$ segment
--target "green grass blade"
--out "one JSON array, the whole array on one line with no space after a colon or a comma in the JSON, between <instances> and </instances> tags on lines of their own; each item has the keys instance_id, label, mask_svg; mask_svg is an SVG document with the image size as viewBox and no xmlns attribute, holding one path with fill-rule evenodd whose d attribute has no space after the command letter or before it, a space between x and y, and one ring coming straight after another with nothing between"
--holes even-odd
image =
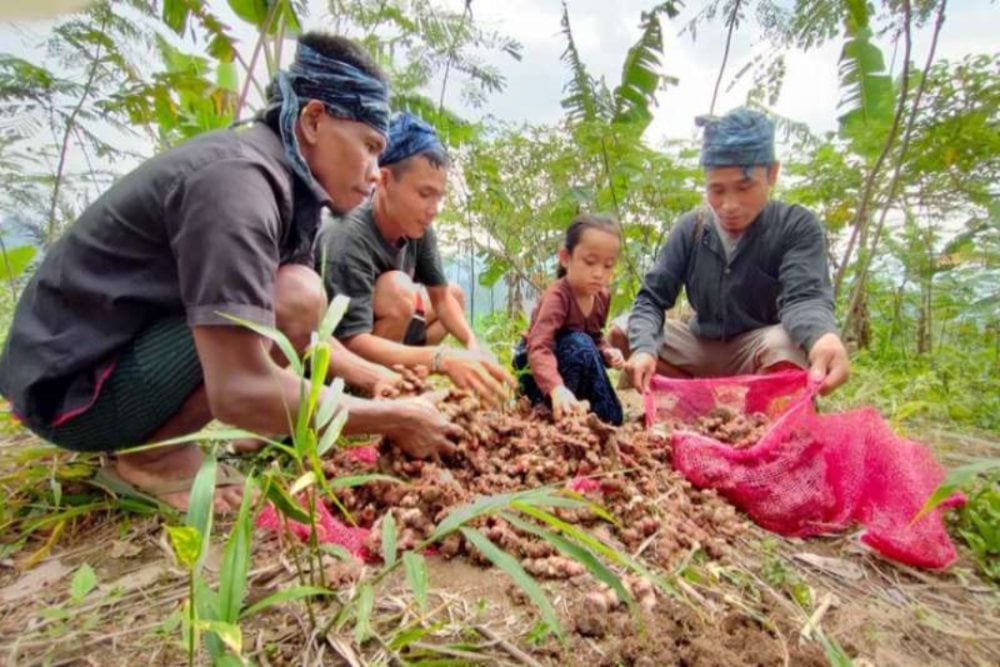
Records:
<instances>
[{"instance_id":1,"label":"green grass blade","mask_svg":"<svg viewBox=\"0 0 1000 667\"><path fill-rule=\"evenodd\" d=\"M243 610L240 616L241 620L248 618L268 608L281 604L310 597L320 597L333 595L334 591L324 588L312 586L307 586L299 585L280 591L268 596L247 608Z\"/></svg>"},{"instance_id":2,"label":"green grass blade","mask_svg":"<svg viewBox=\"0 0 1000 667\"><path fill-rule=\"evenodd\" d=\"M854 663L850 657L839 644L835 639L827 637L822 631L819 635L819 642L822 646L826 657L831 667L853 667Z\"/></svg>"},{"instance_id":3,"label":"green grass blade","mask_svg":"<svg viewBox=\"0 0 1000 667\"><path fill-rule=\"evenodd\" d=\"M575 508L588 507L595 504L589 501L577 499L563 495L558 495L550 493L538 497L528 496L519 499L517 501L541 507L560 508ZM565 493L561 490L559 494Z\"/></svg>"},{"instance_id":4,"label":"green grass blade","mask_svg":"<svg viewBox=\"0 0 1000 667\"><path fill-rule=\"evenodd\" d=\"M318 456L322 456L331 449L340 435L349 415L347 408L341 408L333 419L326 427L320 439L317 449Z\"/></svg>"},{"instance_id":5,"label":"green grass blade","mask_svg":"<svg viewBox=\"0 0 1000 667\"><path fill-rule=\"evenodd\" d=\"M343 395L345 384L343 378L337 377L330 385L316 414L314 423L317 430L322 430L329 422L337 411Z\"/></svg>"},{"instance_id":6,"label":"green grass blade","mask_svg":"<svg viewBox=\"0 0 1000 667\"><path fill-rule=\"evenodd\" d=\"M242 500L238 515L226 544L219 573L219 620L229 623L237 623L245 592L251 553L251 542L253 529L251 511L253 490L255 486L252 476L248 476L244 484Z\"/></svg>"},{"instance_id":7,"label":"green grass blade","mask_svg":"<svg viewBox=\"0 0 1000 667\"><path fill-rule=\"evenodd\" d=\"M995 470L1000 470L1000 458L978 460L969 464L957 467L949 471L946 477L927 500L921 509L910 522L911 526L936 509L942 503L962 487L966 486L979 475L988 473Z\"/></svg>"},{"instance_id":8,"label":"green grass blade","mask_svg":"<svg viewBox=\"0 0 1000 667\"><path fill-rule=\"evenodd\" d=\"M397 478L387 475L374 473L369 474L353 475L339 477L330 481L331 488L336 489L346 488L359 486L370 482L381 481L399 483L401 484L405 482Z\"/></svg>"},{"instance_id":9,"label":"green grass blade","mask_svg":"<svg viewBox=\"0 0 1000 667\"><path fill-rule=\"evenodd\" d=\"M426 611L428 603L428 598L429 580L426 562L422 555L412 551L406 551L401 554L407 582L422 611Z\"/></svg>"},{"instance_id":10,"label":"green grass blade","mask_svg":"<svg viewBox=\"0 0 1000 667\"><path fill-rule=\"evenodd\" d=\"M221 638L211 631L203 633L197 625L197 619L215 620L219 618L218 599L217 594L209 586L203 577L194 573L194 602L196 621L196 634L203 638L205 648L210 656L215 660L226 654L226 648Z\"/></svg>"},{"instance_id":11,"label":"green grass blade","mask_svg":"<svg viewBox=\"0 0 1000 667\"><path fill-rule=\"evenodd\" d=\"M199 532L201 540L198 557L195 569L199 571L204 558L207 554L212 529L214 497L216 485L216 478L217 462L213 451L205 455L202 465L195 477L191 487L189 498L189 505L185 520L186 525L194 528Z\"/></svg>"},{"instance_id":12,"label":"green grass blade","mask_svg":"<svg viewBox=\"0 0 1000 667\"><path fill-rule=\"evenodd\" d=\"M324 340L319 341L314 347L310 361L310 390L308 404L308 413L307 418L312 418L316 413L320 405L320 396L326 385L325 383L331 354L330 345Z\"/></svg>"},{"instance_id":13,"label":"green grass blade","mask_svg":"<svg viewBox=\"0 0 1000 667\"><path fill-rule=\"evenodd\" d=\"M374 606L374 591L370 583L365 583L361 585L359 592L356 611L356 623L354 637L356 643L360 646L371 633L370 622L371 616Z\"/></svg>"},{"instance_id":14,"label":"green grass blade","mask_svg":"<svg viewBox=\"0 0 1000 667\"><path fill-rule=\"evenodd\" d=\"M513 508L551 526L562 533L588 548L593 552L600 554L610 561L628 568L655 583L665 592L671 594L675 592L672 587L661 578L656 576L645 567L627 555L608 546L584 530L574 525L561 520L540 508L520 503L514 503Z\"/></svg>"},{"instance_id":15,"label":"green grass blade","mask_svg":"<svg viewBox=\"0 0 1000 667\"><path fill-rule=\"evenodd\" d=\"M387 644L390 649L398 652L415 642L420 640L429 635L438 631L446 625L443 621L427 627L416 625L402 630L393 636Z\"/></svg>"},{"instance_id":16,"label":"green grass blade","mask_svg":"<svg viewBox=\"0 0 1000 667\"><path fill-rule=\"evenodd\" d=\"M443 520L429 537L428 541L436 541L477 517L495 513L519 501L530 506L584 507L588 504L577 500L555 495L547 488L481 497L469 504L455 509Z\"/></svg>"},{"instance_id":17,"label":"green grass blade","mask_svg":"<svg viewBox=\"0 0 1000 667\"><path fill-rule=\"evenodd\" d=\"M198 629L203 632L211 632L218 636L219 638L227 648L237 655L241 654L242 648L242 633L239 626L217 620L199 619L197 622Z\"/></svg>"},{"instance_id":18,"label":"green grass blade","mask_svg":"<svg viewBox=\"0 0 1000 667\"><path fill-rule=\"evenodd\" d=\"M523 531L536 535L549 543L565 555L582 564L595 578L611 587L618 595L620 600L625 601L630 607L634 604L634 600L619 578L599 560L595 556L591 551L560 536L508 513L503 513L502 516L510 523Z\"/></svg>"},{"instance_id":19,"label":"green grass blade","mask_svg":"<svg viewBox=\"0 0 1000 667\"><path fill-rule=\"evenodd\" d=\"M265 479L265 495L279 513L294 521L305 524L310 523L310 516L301 506L288 492L283 485L280 480L276 479L273 474L269 474Z\"/></svg>"},{"instance_id":20,"label":"green grass blade","mask_svg":"<svg viewBox=\"0 0 1000 667\"><path fill-rule=\"evenodd\" d=\"M315 471L310 470L299 477L292 485L289 490L289 494L293 497L297 495L317 482L317 477Z\"/></svg>"},{"instance_id":21,"label":"green grass blade","mask_svg":"<svg viewBox=\"0 0 1000 667\"><path fill-rule=\"evenodd\" d=\"M265 438L254 432L235 428L225 429L204 429L198 432L136 447L118 451L117 454L130 453L135 453L163 447L196 442L228 442L241 439L254 439L261 440L270 445L277 446L282 446L281 442Z\"/></svg>"},{"instance_id":22,"label":"green grass blade","mask_svg":"<svg viewBox=\"0 0 1000 667\"><path fill-rule=\"evenodd\" d=\"M584 503L594 514L605 521L614 525L619 525L620 523L616 517L609 513L607 509L578 492L566 489L561 492L570 498L572 498Z\"/></svg>"},{"instance_id":23,"label":"green grass blade","mask_svg":"<svg viewBox=\"0 0 1000 667\"><path fill-rule=\"evenodd\" d=\"M523 590L539 609L543 620L559 637L563 638L564 634L554 609L537 582L529 575L511 555L500 549L479 531L464 527L460 529L465 538L478 549L496 566L510 576L519 587Z\"/></svg>"},{"instance_id":24,"label":"green grass blade","mask_svg":"<svg viewBox=\"0 0 1000 667\"><path fill-rule=\"evenodd\" d=\"M300 377L304 375L304 367L290 340L277 328L261 325L247 320L223 313L217 313L231 321L273 341L279 348L289 362L291 369Z\"/></svg>"},{"instance_id":25,"label":"green grass blade","mask_svg":"<svg viewBox=\"0 0 1000 667\"><path fill-rule=\"evenodd\" d=\"M397 545L397 533L395 521L392 513L388 512L385 516L382 523L382 553L385 566L388 568L394 567L397 557L396 553Z\"/></svg>"},{"instance_id":26,"label":"green grass blade","mask_svg":"<svg viewBox=\"0 0 1000 667\"><path fill-rule=\"evenodd\" d=\"M309 421L310 413L307 402L306 381L303 377L300 381L300 398L296 422L294 427L293 438L293 443L298 455L299 460L307 458L311 452L316 451L317 441L317 435L315 431L309 428Z\"/></svg>"},{"instance_id":27,"label":"green grass blade","mask_svg":"<svg viewBox=\"0 0 1000 667\"><path fill-rule=\"evenodd\" d=\"M322 320L318 329L318 336L321 341L324 341L330 337L345 314L350 301L349 297L342 295L337 295L330 304Z\"/></svg>"}]
</instances>

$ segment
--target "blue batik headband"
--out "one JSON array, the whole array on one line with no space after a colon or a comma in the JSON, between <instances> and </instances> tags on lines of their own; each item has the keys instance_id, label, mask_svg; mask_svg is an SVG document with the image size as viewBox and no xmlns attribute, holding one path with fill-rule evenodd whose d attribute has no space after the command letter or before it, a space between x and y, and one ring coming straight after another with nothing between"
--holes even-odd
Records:
<instances>
[{"instance_id":1,"label":"blue batik headband","mask_svg":"<svg viewBox=\"0 0 1000 667\"><path fill-rule=\"evenodd\" d=\"M325 56L305 44L298 43L295 59L289 68L279 72L269 107L280 106L279 127L287 158L293 169L306 183L315 184L312 175L301 153L294 129L294 123L300 111L300 100L316 99L323 103L330 114L337 117L366 123L387 138L389 127L389 91L386 83L345 62Z\"/></svg>"},{"instance_id":2,"label":"blue batik headband","mask_svg":"<svg viewBox=\"0 0 1000 667\"><path fill-rule=\"evenodd\" d=\"M444 149L434 128L422 119L409 113L403 112L393 117L390 124L388 146L379 159L380 166L387 166L401 161L430 149L444 153Z\"/></svg>"},{"instance_id":3,"label":"blue batik headband","mask_svg":"<svg viewBox=\"0 0 1000 667\"><path fill-rule=\"evenodd\" d=\"M737 166L746 168L770 165L775 162L774 141L774 125L763 113L744 107L740 107L721 117L707 116L700 116L695 119L696 125L704 127L704 135L701 154L701 166L706 169Z\"/></svg>"}]
</instances>

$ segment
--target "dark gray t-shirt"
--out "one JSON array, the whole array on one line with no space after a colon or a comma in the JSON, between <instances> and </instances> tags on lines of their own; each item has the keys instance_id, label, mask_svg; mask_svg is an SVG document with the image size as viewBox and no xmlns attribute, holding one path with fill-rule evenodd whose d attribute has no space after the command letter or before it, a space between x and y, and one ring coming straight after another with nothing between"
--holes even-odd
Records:
<instances>
[{"instance_id":1,"label":"dark gray t-shirt","mask_svg":"<svg viewBox=\"0 0 1000 667\"><path fill-rule=\"evenodd\" d=\"M153 158L119 180L81 215L47 254L20 298L0 363L0 390L11 402L17 414L33 423L48 425L85 408L95 399L100 380L110 371L120 350L152 323L162 318L184 316L189 325L232 325L218 313L226 313L269 326L274 326L273 289L278 265L288 263L313 264L312 247L326 195L292 176L279 136L263 123L241 130L223 130L205 134Z\"/></svg>"},{"instance_id":2,"label":"dark gray t-shirt","mask_svg":"<svg viewBox=\"0 0 1000 667\"><path fill-rule=\"evenodd\" d=\"M335 331L336 338L346 338L373 331L373 296L376 279L386 272L396 270L406 273L414 282L428 286L447 285L434 230L429 228L421 239L401 239L399 244L392 244L385 240L375 222L370 200L344 217L326 219L319 234L316 248L317 271L323 276L329 299L341 294L350 297L350 306Z\"/></svg>"}]
</instances>

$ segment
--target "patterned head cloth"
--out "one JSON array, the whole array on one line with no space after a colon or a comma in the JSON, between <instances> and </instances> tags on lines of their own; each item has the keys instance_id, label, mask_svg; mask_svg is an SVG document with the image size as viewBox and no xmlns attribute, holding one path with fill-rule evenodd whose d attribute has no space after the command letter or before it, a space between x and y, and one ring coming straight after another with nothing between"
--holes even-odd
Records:
<instances>
[{"instance_id":1,"label":"patterned head cloth","mask_svg":"<svg viewBox=\"0 0 1000 667\"><path fill-rule=\"evenodd\" d=\"M317 187L308 166L301 154L293 125L300 111L300 100L316 99L322 102L330 114L337 117L366 123L384 136L388 138L389 122L389 90L385 83L348 63L328 57L300 42L297 47L295 59L287 70L280 71L268 107L280 107L279 127L287 158L294 170L306 183Z\"/></svg>"},{"instance_id":2,"label":"patterned head cloth","mask_svg":"<svg viewBox=\"0 0 1000 667\"><path fill-rule=\"evenodd\" d=\"M404 112L396 115L391 120L389 132L388 145L384 153L380 157L379 164L384 167L401 161L430 149L436 149L441 152L445 152L434 128L425 121L418 117L409 113Z\"/></svg>"},{"instance_id":3,"label":"patterned head cloth","mask_svg":"<svg viewBox=\"0 0 1000 667\"><path fill-rule=\"evenodd\" d=\"M698 116L695 121L697 126L705 127L701 155L701 166L706 169L739 166L745 168L770 165L775 162L774 143L774 125L763 113L740 106L721 117L707 116Z\"/></svg>"}]
</instances>

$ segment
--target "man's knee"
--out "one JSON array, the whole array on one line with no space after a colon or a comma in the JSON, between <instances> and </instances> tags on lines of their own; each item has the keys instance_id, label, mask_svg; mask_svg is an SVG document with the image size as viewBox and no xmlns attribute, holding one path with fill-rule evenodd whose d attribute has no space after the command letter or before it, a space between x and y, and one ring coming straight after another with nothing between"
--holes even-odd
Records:
<instances>
[{"instance_id":1,"label":"man's knee","mask_svg":"<svg viewBox=\"0 0 1000 667\"><path fill-rule=\"evenodd\" d=\"M373 301L373 314L376 319L389 319L403 322L407 322L413 317L415 310L415 294L417 287L407 275L400 271L389 271L378 277L375 283Z\"/></svg>"},{"instance_id":2,"label":"man's knee","mask_svg":"<svg viewBox=\"0 0 1000 667\"><path fill-rule=\"evenodd\" d=\"M794 343L782 325L776 325L767 328L761 337L758 368L762 371L788 370L796 367L805 369L808 365L807 357L800 347Z\"/></svg>"},{"instance_id":3,"label":"man's knee","mask_svg":"<svg viewBox=\"0 0 1000 667\"><path fill-rule=\"evenodd\" d=\"M296 348L300 350L305 348L312 333L317 330L327 306L326 294L321 279L315 271L303 265L286 265L279 268L275 285L275 311L277 327L288 337Z\"/></svg>"}]
</instances>

